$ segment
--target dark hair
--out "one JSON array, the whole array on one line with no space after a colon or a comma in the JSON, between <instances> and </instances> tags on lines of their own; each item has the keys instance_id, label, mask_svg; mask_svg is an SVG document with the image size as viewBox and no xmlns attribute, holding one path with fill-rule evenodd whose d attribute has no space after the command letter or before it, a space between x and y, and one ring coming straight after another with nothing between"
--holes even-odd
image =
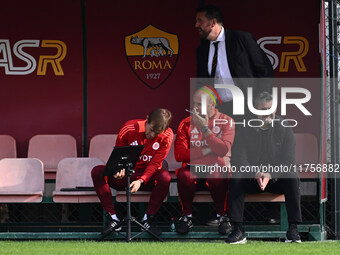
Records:
<instances>
[{"instance_id":1,"label":"dark hair","mask_svg":"<svg viewBox=\"0 0 340 255\"><path fill-rule=\"evenodd\" d=\"M263 93L258 94L255 99L255 107L257 107L260 103L265 104L273 100L272 95L270 93L266 92L261 92Z\"/></svg>"},{"instance_id":2,"label":"dark hair","mask_svg":"<svg viewBox=\"0 0 340 255\"><path fill-rule=\"evenodd\" d=\"M203 12L207 13L204 15L210 20L216 18L217 22L219 23L223 23L223 18L222 14L220 10L217 6L211 5L200 6L196 11L196 13Z\"/></svg>"},{"instance_id":3,"label":"dark hair","mask_svg":"<svg viewBox=\"0 0 340 255\"><path fill-rule=\"evenodd\" d=\"M156 108L149 114L148 119L148 124L153 123L154 126L152 127L156 130L165 131L169 126L172 119L172 115L170 111L166 109L160 108Z\"/></svg>"}]
</instances>

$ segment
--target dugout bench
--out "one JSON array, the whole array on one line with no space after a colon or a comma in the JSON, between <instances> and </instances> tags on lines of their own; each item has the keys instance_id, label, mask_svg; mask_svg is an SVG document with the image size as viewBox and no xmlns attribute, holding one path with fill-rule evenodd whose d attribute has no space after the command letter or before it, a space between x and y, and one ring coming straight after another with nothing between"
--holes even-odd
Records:
<instances>
[{"instance_id":1,"label":"dugout bench","mask_svg":"<svg viewBox=\"0 0 340 255\"><path fill-rule=\"evenodd\" d=\"M69 203L79 205L80 217L80 221L75 223L49 224L46 226L27 224L19 224L22 226L13 228L7 227L11 224L0 224L0 239L97 239L104 223L97 223L89 222L89 215L91 212L93 204L98 204L98 199L93 191L77 191L73 194L70 192L60 192L64 184L59 183L57 178L57 184L53 196L44 195L41 202L43 204ZM248 238L285 238L286 231L288 227L287 216L283 195L267 194L246 195L246 203L271 202L280 202L280 224L274 225L264 225L263 222L246 222L245 227ZM312 192L308 194L308 197L314 197L314 202L319 204L319 219L317 223L304 222L297 227L301 233L308 233L308 240L326 240L325 221L325 205L326 199L322 191L325 190L325 179L323 175L312 173L306 173L302 182L312 183L316 184ZM170 218L164 221L162 239L225 239L227 235L222 235L218 234L216 228L209 227L201 225L195 225L193 231L185 235L179 235L175 232L170 232L169 228ZM318 150L316 138L309 134L296 134L297 146L297 162L301 164L306 163L318 162ZM99 164L103 161L105 161L106 156L97 162L92 159L69 159L61 160L59 168L65 168L72 169L79 168L85 170L82 175L80 171L75 171L81 176L88 176L84 178L69 176L63 179L68 181L68 187L74 179L79 180L74 185L83 186L90 185L89 179L90 175L84 173L93 167L93 164ZM176 179L173 171L181 165L174 160L173 149L173 145L167 158L168 168L174 178L171 184L170 192L163 206L170 204L179 204L177 193ZM131 197L133 203L138 203L137 210L141 217L144 213L146 204L149 200L150 192L138 192ZM201 208L206 208L206 203L213 203L209 193L204 191L200 191L195 195L194 202ZM117 192L114 197L115 203L120 203L126 201L125 192ZM114 232L108 239L122 239L125 238ZM144 232L139 238L148 239L153 237ZM114 138L110 140L106 137L105 141L110 141L111 145L106 148L111 148L114 143ZM11 201L1 200L0 194L0 202L4 202L8 203ZM177 215L172 215L177 218L180 214L179 210ZM74 171L65 170L70 174ZM93 153L88 156L94 156Z\"/></svg>"}]
</instances>

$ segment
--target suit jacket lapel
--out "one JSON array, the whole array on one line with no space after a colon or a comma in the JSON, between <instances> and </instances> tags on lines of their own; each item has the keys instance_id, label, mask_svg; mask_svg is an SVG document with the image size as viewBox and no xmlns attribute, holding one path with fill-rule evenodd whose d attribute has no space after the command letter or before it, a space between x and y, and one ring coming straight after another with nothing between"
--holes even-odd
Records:
<instances>
[{"instance_id":1,"label":"suit jacket lapel","mask_svg":"<svg viewBox=\"0 0 340 255\"><path fill-rule=\"evenodd\" d=\"M208 61L210 45L210 41L208 40L204 40L204 47L202 53L203 51L202 61L203 59L203 67L202 67L203 69L206 73L207 74L206 77L209 77L208 66Z\"/></svg>"}]
</instances>

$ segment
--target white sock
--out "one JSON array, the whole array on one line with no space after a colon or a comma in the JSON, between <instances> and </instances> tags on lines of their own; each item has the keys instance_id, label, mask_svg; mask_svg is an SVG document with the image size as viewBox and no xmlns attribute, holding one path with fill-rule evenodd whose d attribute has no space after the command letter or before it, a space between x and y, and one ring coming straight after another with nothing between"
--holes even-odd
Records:
<instances>
[{"instance_id":1,"label":"white sock","mask_svg":"<svg viewBox=\"0 0 340 255\"><path fill-rule=\"evenodd\" d=\"M218 218L222 215L217 214L217 218Z\"/></svg>"},{"instance_id":2,"label":"white sock","mask_svg":"<svg viewBox=\"0 0 340 255\"><path fill-rule=\"evenodd\" d=\"M192 218L192 214L188 214L190 215L185 215L188 217Z\"/></svg>"},{"instance_id":3,"label":"white sock","mask_svg":"<svg viewBox=\"0 0 340 255\"><path fill-rule=\"evenodd\" d=\"M144 214L144 216L142 220L143 221L147 220L147 214Z\"/></svg>"},{"instance_id":4,"label":"white sock","mask_svg":"<svg viewBox=\"0 0 340 255\"><path fill-rule=\"evenodd\" d=\"M116 215L117 214L113 214L112 216L111 214L112 219L118 221L119 221L119 220Z\"/></svg>"}]
</instances>

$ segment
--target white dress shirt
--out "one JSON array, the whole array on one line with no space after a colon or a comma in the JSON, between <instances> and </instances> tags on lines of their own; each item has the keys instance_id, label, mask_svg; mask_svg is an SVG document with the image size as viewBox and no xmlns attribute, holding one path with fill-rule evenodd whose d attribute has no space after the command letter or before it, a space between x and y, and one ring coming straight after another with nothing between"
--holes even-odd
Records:
<instances>
[{"instance_id":1,"label":"white dress shirt","mask_svg":"<svg viewBox=\"0 0 340 255\"><path fill-rule=\"evenodd\" d=\"M210 41L210 44L208 60L208 71L211 76L211 73L212 65L215 48L215 47L213 43L218 41L218 54L216 70L215 77L215 84L232 84L234 85L230 71L228 63L227 56L225 40L225 30L223 26L222 29L216 40L217 41ZM218 88L216 89L222 101L223 102L227 102L232 101L232 93L227 89L220 89Z\"/></svg>"}]
</instances>

